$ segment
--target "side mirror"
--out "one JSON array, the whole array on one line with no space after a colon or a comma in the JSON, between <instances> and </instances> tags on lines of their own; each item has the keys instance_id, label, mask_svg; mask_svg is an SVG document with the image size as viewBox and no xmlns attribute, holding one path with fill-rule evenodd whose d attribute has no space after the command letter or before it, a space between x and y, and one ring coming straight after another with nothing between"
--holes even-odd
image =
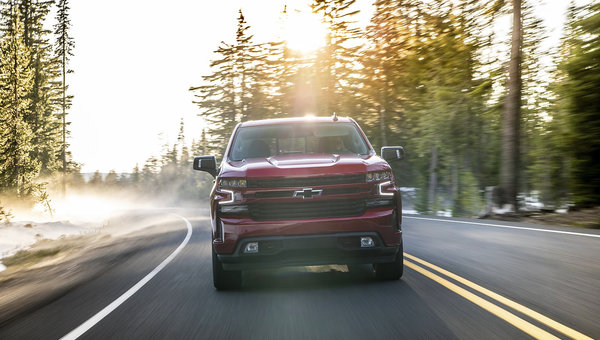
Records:
<instances>
[{"instance_id":1,"label":"side mirror","mask_svg":"<svg viewBox=\"0 0 600 340\"><path fill-rule=\"evenodd\" d=\"M381 148L381 156L384 160L389 162L402 160L405 156L404 150L402 146L386 146Z\"/></svg>"},{"instance_id":2,"label":"side mirror","mask_svg":"<svg viewBox=\"0 0 600 340\"><path fill-rule=\"evenodd\" d=\"M200 156L198 157L194 157L193 168L195 170L205 171L212 175L215 178L218 172L217 161L215 156Z\"/></svg>"}]
</instances>

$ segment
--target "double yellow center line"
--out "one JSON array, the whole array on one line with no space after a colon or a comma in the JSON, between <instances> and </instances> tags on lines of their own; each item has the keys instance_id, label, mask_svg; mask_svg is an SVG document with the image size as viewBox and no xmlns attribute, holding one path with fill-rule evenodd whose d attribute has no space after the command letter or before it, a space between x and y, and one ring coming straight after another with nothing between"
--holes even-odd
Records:
<instances>
[{"instance_id":1,"label":"double yellow center line","mask_svg":"<svg viewBox=\"0 0 600 340\"><path fill-rule=\"evenodd\" d=\"M423 265L480 293L541 323L574 339L593 339L585 335L539 313L509 299L437 266L404 252L405 262L406 266L422 274L463 297L482 308L497 316L531 336L538 339L559 339L559 338L523 319L496 304L490 302L475 294L426 269L416 263Z\"/></svg>"}]
</instances>

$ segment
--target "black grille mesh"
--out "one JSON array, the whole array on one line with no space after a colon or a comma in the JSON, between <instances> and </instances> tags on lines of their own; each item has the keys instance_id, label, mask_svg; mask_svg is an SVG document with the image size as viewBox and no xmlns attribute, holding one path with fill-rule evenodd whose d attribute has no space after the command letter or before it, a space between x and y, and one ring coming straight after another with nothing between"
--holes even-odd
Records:
<instances>
[{"instance_id":1,"label":"black grille mesh","mask_svg":"<svg viewBox=\"0 0 600 340\"><path fill-rule=\"evenodd\" d=\"M362 216L365 212L365 203L363 199L355 199L351 200L332 200L300 201L288 203L249 204L250 215L255 221L307 219L345 217Z\"/></svg>"},{"instance_id":2,"label":"black grille mesh","mask_svg":"<svg viewBox=\"0 0 600 340\"><path fill-rule=\"evenodd\" d=\"M247 188L266 188L289 187L306 187L326 185L351 184L356 183L366 183L366 178L364 174L359 174L357 175L334 176L326 177L314 177L292 178L266 179L247 179Z\"/></svg>"}]
</instances>

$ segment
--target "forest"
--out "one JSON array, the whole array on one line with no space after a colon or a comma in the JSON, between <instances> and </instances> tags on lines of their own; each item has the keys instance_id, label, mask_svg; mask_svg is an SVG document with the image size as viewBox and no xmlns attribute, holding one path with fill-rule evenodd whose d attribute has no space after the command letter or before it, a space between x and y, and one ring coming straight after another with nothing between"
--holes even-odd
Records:
<instances>
[{"instance_id":1,"label":"forest","mask_svg":"<svg viewBox=\"0 0 600 340\"><path fill-rule=\"evenodd\" d=\"M19 202L23 205L45 203L51 211L51 194L84 188L111 192L128 189L143 195L205 200L213 179L190 170L192 156L214 154L220 159L235 124L249 120L307 115L329 116L333 113L354 118L364 130L376 150L385 145L403 145L407 158L393 168L400 187L415 188L414 203L417 212L431 214L446 210L453 216L476 216L486 209L486 195L491 194L496 205L511 204L515 213L532 196L548 210L600 206L600 180L597 161L600 157L600 5L596 0L580 7L571 2L560 44L547 51L541 43L549 33L534 10L537 0L376 0L370 23L364 28L357 25L358 6L355 0L311 0L311 8L328 29L324 43L309 54L292 49L283 36L273 41L257 41L241 9L236 15L235 39L210 47L214 52L209 72L189 89L207 126L188 146L182 120L177 141L127 174L95 174L86 181L70 154L68 113L72 99L66 79L75 42L71 36L68 1L6 0L0 4L0 218L10 218L10 210L4 202ZM497 33L497 23L510 16L513 30L508 36ZM283 3L279 19L284 29L289 12ZM54 22L52 31L44 26L45 19ZM56 18L46 18L54 7Z\"/></svg>"},{"instance_id":2,"label":"forest","mask_svg":"<svg viewBox=\"0 0 600 340\"><path fill-rule=\"evenodd\" d=\"M377 0L370 24L363 31L356 26L356 2L349 0L314 0L311 7L328 28L325 44L309 55L299 53L288 47L285 40L270 42L254 41L251 25L239 11L235 41L221 43L216 50L211 73L205 76L199 86L192 87L200 113L208 123L206 146L211 153L220 155L234 126L246 120L313 114L328 116L333 112L356 119L368 135L376 150L385 145L403 145L407 152L407 160L394 168L400 186L417 188L416 207L419 212L435 214L438 210L450 210L453 216L472 216L482 212L486 188L493 187L513 192L514 199L522 202L525 196L534 195L549 210L567 206L582 207L598 205L600 192L597 162L599 154L600 119L598 109L600 101L599 64L600 7L597 3L581 7L570 5L564 36L555 51L543 51L540 43L547 33L535 14L533 1L459 1ZM501 16L513 17L513 36L498 37L494 25ZM552 65L544 65L543 58L552 52ZM280 15L284 27L287 15L285 7Z\"/></svg>"}]
</instances>

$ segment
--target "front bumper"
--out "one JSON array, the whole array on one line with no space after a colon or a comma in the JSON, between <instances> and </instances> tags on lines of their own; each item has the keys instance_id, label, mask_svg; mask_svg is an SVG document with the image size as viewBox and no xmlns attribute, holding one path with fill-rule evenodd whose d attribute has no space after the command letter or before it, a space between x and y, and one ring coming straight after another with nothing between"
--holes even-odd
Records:
<instances>
[{"instance_id":1,"label":"front bumper","mask_svg":"<svg viewBox=\"0 0 600 340\"><path fill-rule=\"evenodd\" d=\"M393 209L385 207L374 209L368 209L364 215L357 217L346 217L300 220L266 221L255 221L247 217L238 217L220 216L217 221L213 221L213 244L217 254L232 254L239 246L239 242L245 239L263 237L281 236L285 237L307 235L323 235L345 233L363 233L376 232L385 246L398 246L401 241L401 229L394 228L393 217Z\"/></svg>"},{"instance_id":2,"label":"front bumper","mask_svg":"<svg viewBox=\"0 0 600 340\"><path fill-rule=\"evenodd\" d=\"M312 265L389 263L394 261L399 250L402 241L400 236L400 245L386 246L377 232L352 232L348 233L342 233L310 235L250 237L240 240L232 254L217 254L225 270L237 270L258 269L291 266L308 266ZM259 242L259 253L244 253L244 246L250 242ZM363 236L371 237L375 243L374 247L366 248L360 248L360 239Z\"/></svg>"}]
</instances>

